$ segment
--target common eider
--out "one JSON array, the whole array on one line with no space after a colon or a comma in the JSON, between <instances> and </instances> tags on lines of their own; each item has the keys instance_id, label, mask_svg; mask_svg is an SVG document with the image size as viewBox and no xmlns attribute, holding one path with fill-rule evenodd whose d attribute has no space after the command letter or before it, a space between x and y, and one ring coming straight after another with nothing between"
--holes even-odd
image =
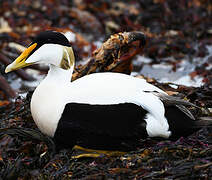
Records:
<instances>
[{"instance_id":1,"label":"common eider","mask_svg":"<svg viewBox=\"0 0 212 180\"><path fill-rule=\"evenodd\" d=\"M75 62L74 53L67 38L62 33L51 31L47 31L39 33L26 50L12 63L6 67L5 73L30 65L44 63L49 65L49 71L46 77L35 90L32 96L31 103L31 112L34 120L41 132L53 138L57 144L63 147L72 147L76 144L87 148L103 150L131 150L129 144L132 142L136 143L141 139L149 137L172 138L178 138L182 136L187 136L199 129L193 116L183 105L189 104L182 100L176 99L169 96L159 88L148 83L144 80L124 74L107 72L88 75L72 82L71 79Z\"/></svg>"}]
</instances>

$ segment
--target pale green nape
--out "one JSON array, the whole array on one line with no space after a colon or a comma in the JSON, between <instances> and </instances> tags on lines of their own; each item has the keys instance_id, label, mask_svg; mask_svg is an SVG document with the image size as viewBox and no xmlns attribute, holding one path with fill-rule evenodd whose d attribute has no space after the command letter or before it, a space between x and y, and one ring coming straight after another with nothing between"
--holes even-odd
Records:
<instances>
[{"instance_id":1,"label":"pale green nape","mask_svg":"<svg viewBox=\"0 0 212 180\"><path fill-rule=\"evenodd\" d=\"M60 65L60 66L62 69L67 70L69 69L74 65L75 59L74 53L72 47L63 47L63 54L62 59Z\"/></svg>"}]
</instances>

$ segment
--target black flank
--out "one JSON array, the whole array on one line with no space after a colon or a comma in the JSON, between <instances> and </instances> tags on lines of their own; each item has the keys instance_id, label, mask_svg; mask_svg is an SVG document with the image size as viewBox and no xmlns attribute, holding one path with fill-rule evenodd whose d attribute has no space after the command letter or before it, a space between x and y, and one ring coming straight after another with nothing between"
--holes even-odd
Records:
<instances>
[{"instance_id":1,"label":"black flank","mask_svg":"<svg viewBox=\"0 0 212 180\"><path fill-rule=\"evenodd\" d=\"M114 105L95 105L72 103L66 105L63 113L54 136L56 143L63 147L72 147L75 145L80 145L84 147L96 149L113 150L130 150L134 148L131 147L131 142L136 143L140 139L147 137L146 126L144 119L147 112L139 106L131 103L118 104Z\"/></svg>"}]
</instances>

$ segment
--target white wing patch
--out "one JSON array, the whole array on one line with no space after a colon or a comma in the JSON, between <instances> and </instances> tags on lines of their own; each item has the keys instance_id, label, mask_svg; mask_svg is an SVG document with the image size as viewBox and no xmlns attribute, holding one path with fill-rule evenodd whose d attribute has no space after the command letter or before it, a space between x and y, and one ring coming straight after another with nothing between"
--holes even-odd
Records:
<instances>
[{"instance_id":1,"label":"white wing patch","mask_svg":"<svg viewBox=\"0 0 212 180\"><path fill-rule=\"evenodd\" d=\"M165 124L165 126L161 125L161 122L160 124L159 119L156 119L152 114L148 113L145 120L147 123L146 129L149 136L150 137L158 137L169 138L171 134L171 131L168 131L168 127L167 129ZM165 120L165 117L164 118Z\"/></svg>"},{"instance_id":2,"label":"white wing patch","mask_svg":"<svg viewBox=\"0 0 212 180\"><path fill-rule=\"evenodd\" d=\"M146 128L147 132L150 137L159 137L168 138L171 134L171 132L169 130L169 126L167 120L164 115L165 113L164 105L163 104L161 100L156 96L150 93L146 93L141 91L140 93L139 91L140 96L139 94L136 104L140 104L140 106L149 112L146 116L145 120L147 124Z\"/></svg>"}]
</instances>

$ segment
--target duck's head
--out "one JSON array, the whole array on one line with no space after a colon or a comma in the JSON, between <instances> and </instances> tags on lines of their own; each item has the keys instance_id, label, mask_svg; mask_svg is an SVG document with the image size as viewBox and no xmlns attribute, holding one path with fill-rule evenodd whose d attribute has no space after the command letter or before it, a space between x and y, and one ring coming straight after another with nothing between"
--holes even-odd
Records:
<instances>
[{"instance_id":1,"label":"duck's head","mask_svg":"<svg viewBox=\"0 0 212 180\"><path fill-rule=\"evenodd\" d=\"M74 54L72 48L69 43L68 39L61 33L53 31L44 31L46 32L42 32L36 36L32 42L24 52L12 63L7 66L5 70L6 73L34 64L40 64L42 63L54 65L61 68L66 70L72 68L70 67L74 65L75 57L74 59Z\"/></svg>"}]
</instances>

